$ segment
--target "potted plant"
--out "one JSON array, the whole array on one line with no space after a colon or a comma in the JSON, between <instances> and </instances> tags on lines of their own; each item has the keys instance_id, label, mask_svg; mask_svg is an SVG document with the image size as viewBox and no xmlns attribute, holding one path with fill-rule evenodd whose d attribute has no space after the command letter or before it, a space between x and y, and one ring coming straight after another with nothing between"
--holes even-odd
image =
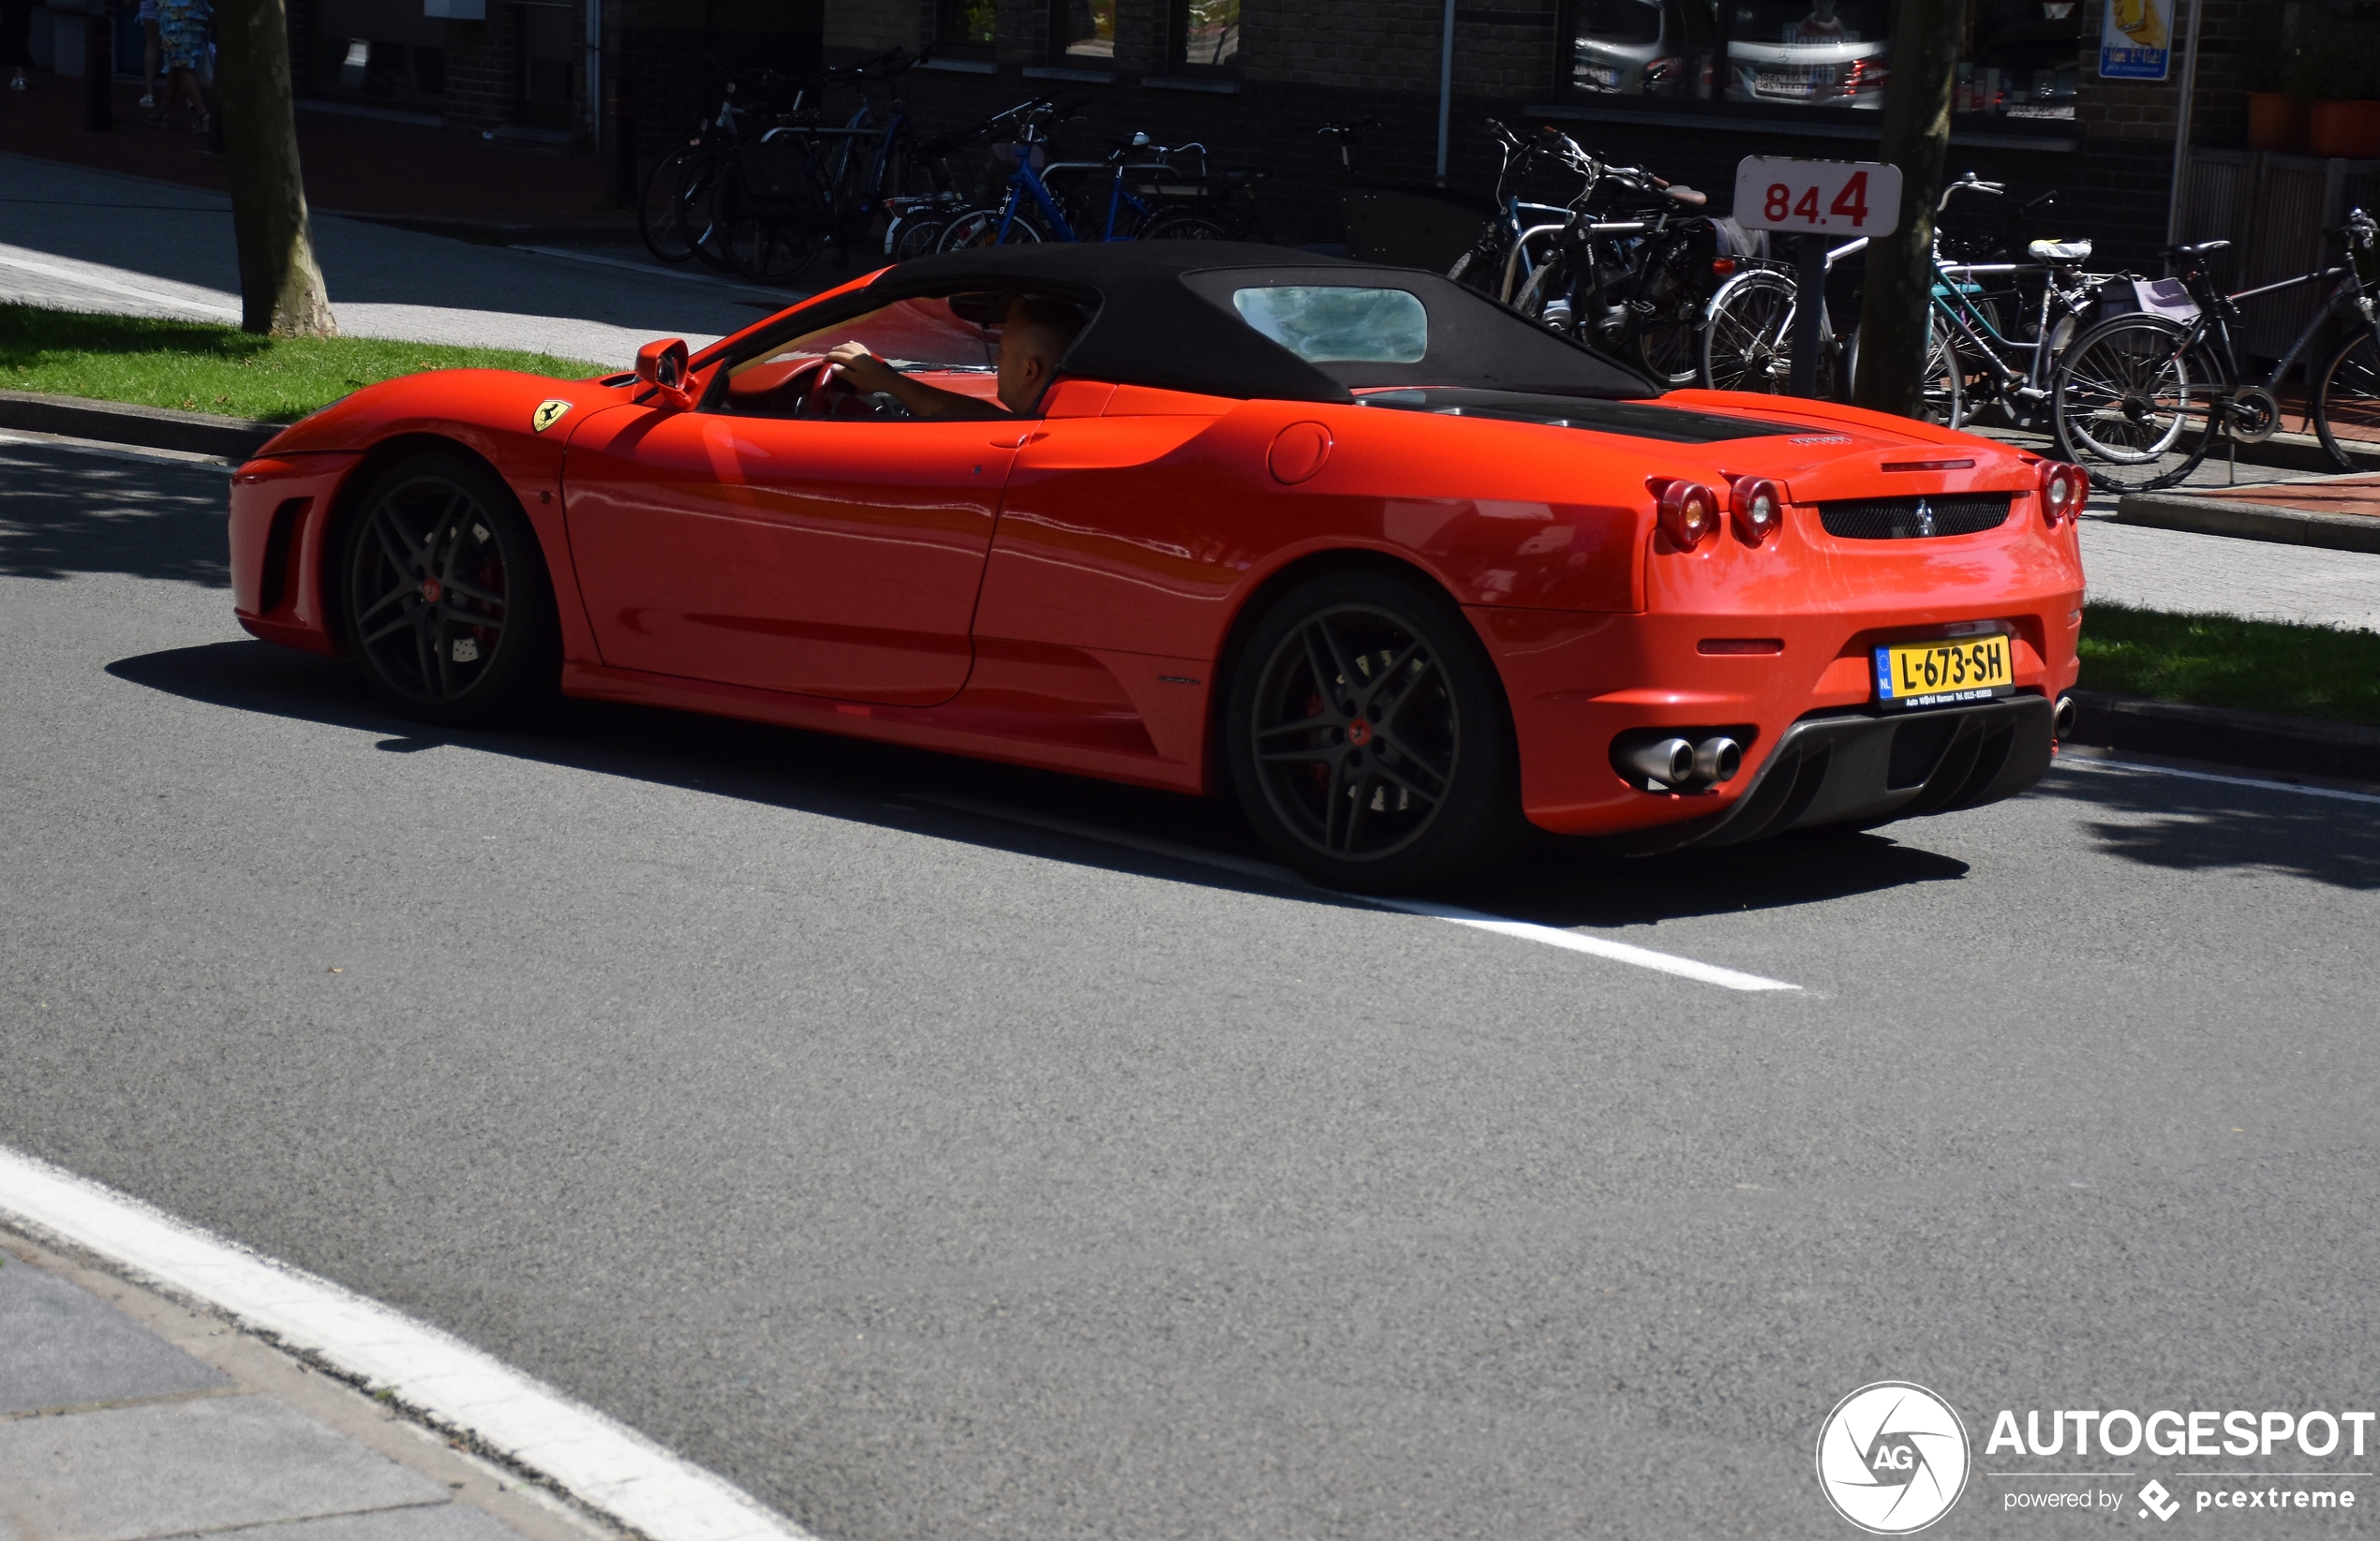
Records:
<instances>
[{"instance_id":1,"label":"potted plant","mask_svg":"<svg viewBox=\"0 0 2380 1541\"><path fill-rule=\"evenodd\" d=\"M2291 77L2299 51L2268 43L2250 52L2245 62L2249 148L2255 150L2302 154L2308 149L2308 105L2290 94Z\"/></svg>"},{"instance_id":2,"label":"potted plant","mask_svg":"<svg viewBox=\"0 0 2380 1541\"><path fill-rule=\"evenodd\" d=\"M2290 95L2307 104L2309 149L2315 156L2357 159L2380 158L2380 28L2365 25L2340 25L2326 29L2300 53L2290 71Z\"/></svg>"}]
</instances>

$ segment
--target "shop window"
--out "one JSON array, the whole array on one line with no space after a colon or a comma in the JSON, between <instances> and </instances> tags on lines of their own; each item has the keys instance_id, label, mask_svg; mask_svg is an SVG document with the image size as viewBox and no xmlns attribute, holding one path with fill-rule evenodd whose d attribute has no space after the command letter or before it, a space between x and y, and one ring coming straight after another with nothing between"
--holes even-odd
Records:
<instances>
[{"instance_id":1,"label":"shop window","mask_svg":"<svg viewBox=\"0 0 2380 1541\"><path fill-rule=\"evenodd\" d=\"M938 0L936 15L936 37L938 42L971 47L989 47L996 37L996 0Z\"/></svg>"},{"instance_id":2,"label":"shop window","mask_svg":"<svg viewBox=\"0 0 2380 1541\"><path fill-rule=\"evenodd\" d=\"M1796 109L1880 110L1889 78L1893 0L1573 0L1569 9L1571 91L1584 96L1703 99ZM1970 0L1953 111L2014 117L2071 118L2080 54L2079 0Z\"/></svg>"},{"instance_id":3,"label":"shop window","mask_svg":"<svg viewBox=\"0 0 2380 1541\"><path fill-rule=\"evenodd\" d=\"M319 88L332 92L400 101L439 98L444 95L446 55L442 48L381 39L333 39L332 65L318 75Z\"/></svg>"},{"instance_id":4,"label":"shop window","mask_svg":"<svg viewBox=\"0 0 2380 1541\"><path fill-rule=\"evenodd\" d=\"M1967 35L1954 91L1953 112L1996 114L2010 118L2073 119L2080 72L2081 27L2079 0L1969 0Z\"/></svg>"},{"instance_id":5,"label":"shop window","mask_svg":"<svg viewBox=\"0 0 2380 1541\"><path fill-rule=\"evenodd\" d=\"M1053 62L1113 60L1115 45L1115 0L1056 0L1052 16Z\"/></svg>"},{"instance_id":6,"label":"shop window","mask_svg":"<svg viewBox=\"0 0 2380 1541\"><path fill-rule=\"evenodd\" d=\"M1171 0L1169 58L1172 65L1196 69L1236 67L1241 41L1241 0Z\"/></svg>"}]
</instances>

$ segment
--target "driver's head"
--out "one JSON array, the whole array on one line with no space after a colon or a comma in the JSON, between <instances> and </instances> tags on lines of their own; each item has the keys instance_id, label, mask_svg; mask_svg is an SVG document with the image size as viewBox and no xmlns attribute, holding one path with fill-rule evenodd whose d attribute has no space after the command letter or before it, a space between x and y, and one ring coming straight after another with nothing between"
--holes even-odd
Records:
<instances>
[{"instance_id":1,"label":"driver's head","mask_svg":"<svg viewBox=\"0 0 2380 1541\"><path fill-rule=\"evenodd\" d=\"M1031 410L1056 372L1058 362L1082 329L1085 320L1078 309L1064 302L1034 296L1019 296L1010 302L1004 323L997 355L999 400L1012 411L1020 413Z\"/></svg>"}]
</instances>

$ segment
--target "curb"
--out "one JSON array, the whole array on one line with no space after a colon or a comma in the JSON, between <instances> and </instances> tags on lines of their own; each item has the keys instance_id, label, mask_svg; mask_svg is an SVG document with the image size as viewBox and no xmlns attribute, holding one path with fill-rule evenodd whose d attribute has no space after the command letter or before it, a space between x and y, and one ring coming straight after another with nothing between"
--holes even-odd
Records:
<instances>
[{"instance_id":1,"label":"curb","mask_svg":"<svg viewBox=\"0 0 2380 1541\"><path fill-rule=\"evenodd\" d=\"M2380 782L2380 728L2229 709L2207 707L2079 689L2069 692L2078 708L2075 727L2067 739L2078 744L2258 769L2366 782Z\"/></svg>"},{"instance_id":2,"label":"curb","mask_svg":"<svg viewBox=\"0 0 2380 1541\"><path fill-rule=\"evenodd\" d=\"M2345 551L2380 553L2380 518L2352 514L2326 514L2261 504L2168 492L2125 494L2119 505L2116 521L2121 524Z\"/></svg>"},{"instance_id":3,"label":"curb","mask_svg":"<svg viewBox=\"0 0 2380 1541\"><path fill-rule=\"evenodd\" d=\"M634 224L620 221L565 221L543 223L507 223L469 218L317 209L315 215L451 238L470 244L501 246L538 244L565 244L584 242L635 245L639 235Z\"/></svg>"},{"instance_id":4,"label":"curb","mask_svg":"<svg viewBox=\"0 0 2380 1541\"><path fill-rule=\"evenodd\" d=\"M2310 434L2277 433L2258 444L2233 446L2238 466L2334 475L2347 474L2331 460L2316 436ZM1997 440L2017 448L2055 457L2060 453L2052 436L2045 433L2010 429L1997 425L1986 426L1967 425L1959 431ZM2347 446L2350 455L2359 461L2358 472L2380 471L2380 443L2365 444L2350 440Z\"/></svg>"},{"instance_id":5,"label":"curb","mask_svg":"<svg viewBox=\"0 0 2380 1541\"><path fill-rule=\"evenodd\" d=\"M263 444L284 430L283 424L92 399L0 391L0 429L13 429L216 456L238 462L252 458Z\"/></svg>"}]
</instances>

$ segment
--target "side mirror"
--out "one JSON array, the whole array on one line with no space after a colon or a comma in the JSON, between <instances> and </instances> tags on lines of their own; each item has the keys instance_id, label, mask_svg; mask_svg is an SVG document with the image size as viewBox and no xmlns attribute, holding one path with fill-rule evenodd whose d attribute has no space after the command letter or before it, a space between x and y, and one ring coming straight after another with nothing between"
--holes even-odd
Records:
<instances>
[{"instance_id":1,"label":"side mirror","mask_svg":"<svg viewBox=\"0 0 2380 1541\"><path fill-rule=\"evenodd\" d=\"M693 395L686 387L689 361L689 348L683 340L671 338L647 343L641 348L636 360L635 374L640 384L653 389L660 402L679 410L692 409L695 404Z\"/></svg>"}]
</instances>

